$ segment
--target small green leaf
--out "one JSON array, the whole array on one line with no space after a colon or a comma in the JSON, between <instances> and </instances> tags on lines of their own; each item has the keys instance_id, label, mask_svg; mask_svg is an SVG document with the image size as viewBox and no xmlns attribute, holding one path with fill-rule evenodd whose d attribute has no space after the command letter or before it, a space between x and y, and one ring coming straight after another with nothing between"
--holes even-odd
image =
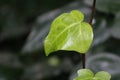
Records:
<instances>
[{"instance_id":1,"label":"small green leaf","mask_svg":"<svg viewBox=\"0 0 120 80\"><path fill-rule=\"evenodd\" d=\"M91 80L94 76L94 74L91 70L87 69L82 69L78 70L78 77L75 79L80 80Z\"/></svg>"},{"instance_id":2,"label":"small green leaf","mask_svg":"<svg viewBox=\"0 0 120 80\"><path fill-rule=\"evenodd\" d=\"M80 53L86 53L88 50L92 42L93 38L93 32L91 27L90 24L89 24L85 22L81 22L84 20L84 16L80 11L74 10L69 13L64 13L55 19L52 24L51 27L50 31L48 35L45 40L44 44L46 55L48 55L52 52L56 51L61 50L76 51Z\"/></svg>"},{"instance_id":3,"label":"small green leaf","mask_svg":"<svg viewBox=\"0 0 120 80\"><path fill-rule=\"evenodd\" d=\"M78 76L74 79L72 80L110 80L111 76L108 72L102 71L99 72L95 74L95 77L94 74L91 70L87 69L81 69L79 70L78 71Z\"/></svg>"},{"instance_id":4,"label":"small green leaf","mask_svg":"<svg viewBox=\"0 0 120 80\"><path fill-rule=\"evenodd\" d=\"M111 76L108 72L102 71L101 71L97 73L96 74L94 78L96 80L110 80Z\"/></svg>"}]
</instances>

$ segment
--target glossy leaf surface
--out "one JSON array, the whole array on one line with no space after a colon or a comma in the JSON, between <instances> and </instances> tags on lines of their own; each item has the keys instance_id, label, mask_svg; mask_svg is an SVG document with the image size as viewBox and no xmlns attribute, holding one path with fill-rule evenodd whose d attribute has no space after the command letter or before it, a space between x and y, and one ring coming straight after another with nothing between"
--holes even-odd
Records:
<instances>
[{"instance_id":1,"label":"glossy leaf surface","mask_svg":"<svg viewBox=\"0 0 120 80\"><path fill-rule=\"evenodd\" d=\"M82 53L86 53L88 50L92 42L93 38L93 32L91 27L88 23L84 22L83 23L84 17L84 16L80 11L74 10L69 13L64 13L55 19L52 24L51 27L50 31L48 35L45 40L44 44L46 55L48 55L52 52L59 50L78 51L76 52Z\"/></svg>"}]
</instances>

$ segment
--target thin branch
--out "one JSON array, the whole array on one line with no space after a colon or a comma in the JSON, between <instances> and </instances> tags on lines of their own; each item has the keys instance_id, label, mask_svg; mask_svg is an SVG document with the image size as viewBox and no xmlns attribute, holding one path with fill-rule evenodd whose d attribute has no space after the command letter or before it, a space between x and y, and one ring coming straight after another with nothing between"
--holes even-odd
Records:
<instances>
[{"instance_id":1,"label":"thin branch","mask_svg":"<svg viewBox=\"0 0 120 80\"><path fill-rule=\"evenodd\" d=\"M85 56L86 58L85 54L82 54L82 66L84 70L85 68L85 61L86 63L85 59L86 61Z\"/></svg>"},{"instance_id":2,"label":"thin branch","mask_svg":"<svg viewBox=\"0 0 120 80\"><path fill-rule=\"evenodd\" d=\"M90 19L89 24L92 25L93 18L95 10L95 8L96 0L94 0L93 3L91 15Z\"/></svg>"},{"instance_id":3,"label":"thin branch","mask_svg":"<svg viewBox=\"0 0 120 80\"><path fill-rule=\"evenodd\" d=\"M96 0L94 0L93 3L92 10L90 18L89 24L92 25L93 18L95 10L95 8ZM83 70L86 66L86 55L84 54L82 54L82 62Z\"/></svg>"}]
</instances>

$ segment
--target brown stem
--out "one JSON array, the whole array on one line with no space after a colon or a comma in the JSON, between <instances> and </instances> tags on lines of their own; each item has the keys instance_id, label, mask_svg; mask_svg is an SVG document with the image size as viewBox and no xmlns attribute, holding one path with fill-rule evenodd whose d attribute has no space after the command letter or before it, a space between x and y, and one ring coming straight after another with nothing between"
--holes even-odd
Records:
<instances>
[{"instance_id":1,"label":"brown stem","mask_svg":"<svg viewBox=\"0 0 120 80\"><path fill-rule=\"evenodd\" d=\"M92 10L90 18L89 24L92 25L93 18L95 10L95 8L96 0L94 0L93 3ZM82 64L84 70L86 66L86 55L84 54L82 54Z\"/></svg>"},{"instance_id":2,"label":"brown stem","mask_svg":"<svg viewBox=\"0 0 120 80\"><path fill-rule=\"evenodd\" d=\"M95 8L96 0L94 0L93 3L92 10L90 18L89 24L92 25L93 18L95 10Z\"/></svg>"},{"instance_id":3,"label":"brown stem","mask_svg":"<svg viewBox=\"0 0 120 80\"><path fill-rule=\"evenodd\" d=\"M82 66L84 70L85 68L85 61L86 63L85 59L86 61L85 56L86 58L85 54L82 54Z\"/></svg>"}]
</instances>

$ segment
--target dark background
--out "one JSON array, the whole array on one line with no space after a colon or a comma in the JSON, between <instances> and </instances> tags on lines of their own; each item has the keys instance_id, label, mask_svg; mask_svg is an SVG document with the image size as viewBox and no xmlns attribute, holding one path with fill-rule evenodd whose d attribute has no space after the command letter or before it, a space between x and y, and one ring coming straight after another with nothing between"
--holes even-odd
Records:
<instances>
[{"instance_id":1,"label":"dark background","mask_svg":"<svg viewBox=\"0 0 120 80\"><path fill-rule=\"evenodd\" d=\"M77 70L81 68L81 55L73 51L68 52L66 51L60 51L52 53L50 56L46 57L44 52L43 43L44 40L48 33L52 20L60 14L63 13L71 11L71 10L76 9L82 11L85 15L85 21L89 23L89 20L91 12L92 2L94 0L0 0L0 80L73 80L73 79L76 75ZM95 73L102 70L107 71L112 74L112 79L110 80L120 80L120 26L120 0L97 0L96 6L96 10L93 22L94 40L90 50L88 51L87 55L87 59L86 63L88 68L92 69Z\"/></svg>"}]
</instances>

